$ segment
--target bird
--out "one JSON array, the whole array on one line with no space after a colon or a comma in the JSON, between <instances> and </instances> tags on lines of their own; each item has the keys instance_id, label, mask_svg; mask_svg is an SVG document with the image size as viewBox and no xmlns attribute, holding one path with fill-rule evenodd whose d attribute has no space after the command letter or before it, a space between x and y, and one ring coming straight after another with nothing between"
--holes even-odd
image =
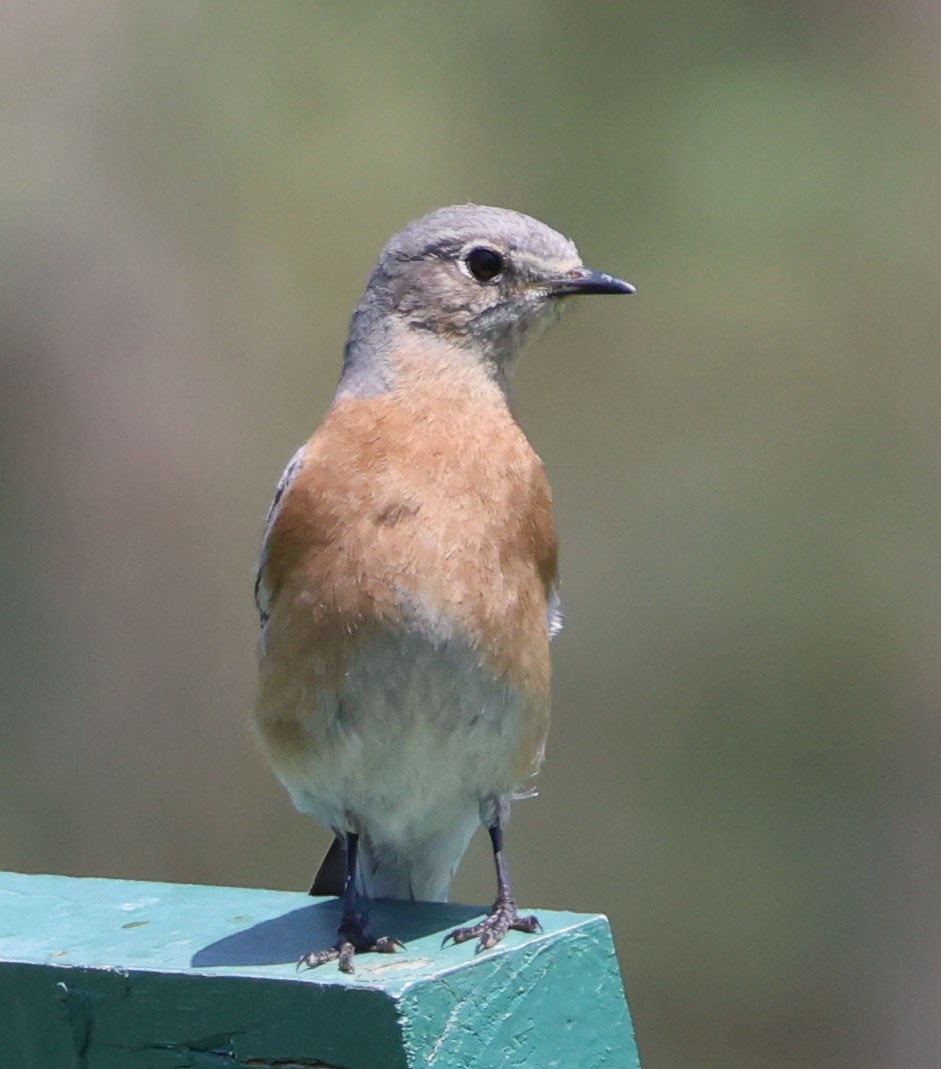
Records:
<instances>
[{"instance_id":1,"label":"bird","mask_svg":"<svg viewBox=\"0 0 941 1069\"><path fill-rule=\"evenodd\" d=\"M265 524L254 590L260 623L254 729L263 750L297 809L324 824L335 836L310 891L341 897L342 913L335 945L303 954L297 967L314 968L333 961L350 974L357 954L405 949L397 938L370 933L370 903L377 898L442 901L477 826L489 832L497 880L494 906L478 923L450 931L444 942L476 941L477 951L495 947L509 931L538 932L538 918L520 915L510 883L502 836L514 800L528 795L543 760L549 720L551 640L562 628L552 496L544 467L510 409L510 384L521 349L552 321L572 296L634 293L632 284L584 266L574 243L533 217L512 210L466 203L434 210L401 229L384 247L352 317L336 393L318 430L291 458L279 482Z\"/></svg>"}]
</instances>

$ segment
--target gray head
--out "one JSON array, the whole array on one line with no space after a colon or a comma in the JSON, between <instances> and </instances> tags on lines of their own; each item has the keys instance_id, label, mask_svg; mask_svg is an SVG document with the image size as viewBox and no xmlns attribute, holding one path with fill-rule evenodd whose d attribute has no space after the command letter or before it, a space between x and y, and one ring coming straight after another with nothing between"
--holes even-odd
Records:
<instances>
[{"instance_id":1,"label":"gray head","mask_svg":"<svg viewBox=\"0 0 941 1069\"><path fill-rule=\"evenodd\" d=\"M434 343L432 349L477 363L506 390L515 359L527 338L555 317L563 299L576 294L633 293L632 285L583 266L574 243L534 218L505 209L467 204L441 208L409 224L391 239L382 252L353 318L345 355L341 390L359 394L381 392L395 381L389 354L405 341L403 330Z\"/></svg>"}]
</instances>

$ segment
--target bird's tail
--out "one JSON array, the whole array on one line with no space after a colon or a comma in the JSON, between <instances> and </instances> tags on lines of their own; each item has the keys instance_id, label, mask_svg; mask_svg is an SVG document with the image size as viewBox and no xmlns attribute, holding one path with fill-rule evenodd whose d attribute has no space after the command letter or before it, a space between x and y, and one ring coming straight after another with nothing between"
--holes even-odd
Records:
<instances>
[{"instance_id":1,"label":"bird's tail","mask_svg":"<svg viewBox=\"0 0 941 1069\"><path fill-rule=\"evenodd\" d=\"M360 894L370 899L383 898L428 901L446 901L449 887L461 858L477 825L477 820L472 820L443 834L424 836L419 843L410 843L406 848L385 844L376 844L366 835L361 835L358 842L357 861L357 887ZM311 886L309 894L341 896L346 875L346 848L342 839L336 837L323 859Z\"/></svg>"},{"instance_id":2,"label":"bird's tail","mask_svg":"<svg viewBox=\"0 0 941 1069\"><path fill-rule=\"evenodd\" d=\"M312 896L342 896L346 875L346 849L343 839L335 837L323 858L308 892Z\"/></svg>"}]
</instances>

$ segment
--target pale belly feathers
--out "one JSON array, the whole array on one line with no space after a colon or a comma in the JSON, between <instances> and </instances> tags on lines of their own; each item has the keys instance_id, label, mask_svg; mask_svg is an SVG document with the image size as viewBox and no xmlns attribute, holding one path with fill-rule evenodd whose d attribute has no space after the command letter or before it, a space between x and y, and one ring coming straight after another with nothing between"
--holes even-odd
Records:
<instances>
[{"instance_id":1,"label":"pale belly feathers","mask_svg":"<svg viewBox=\"0 0 941 1069\"><path fill-rule=\"evenodd\" d=\"M361 887L369 896L444 900L452 876L479 821L490 822L496 805L505 820L511 796L525 785L513 782L512 766L525 719L527 701L509 684L495 680L468 643L456 638L436 641L414 633L374 635L355 652L338 692L316 695L317 712L310 720L310 743L304 760L280 774L297 808L339 832L354 831L361 835Z\"/></svg>"}]
</instances>

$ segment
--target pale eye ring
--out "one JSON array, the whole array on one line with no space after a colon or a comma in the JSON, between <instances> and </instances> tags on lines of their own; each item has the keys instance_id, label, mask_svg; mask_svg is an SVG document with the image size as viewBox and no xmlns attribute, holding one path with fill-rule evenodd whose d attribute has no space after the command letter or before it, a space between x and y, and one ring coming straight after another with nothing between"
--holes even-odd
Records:
<instances>
[{"instance_id":1,"label":"pale eye ring","mask_svg":"<svg viewBox=\"0 0 941 1069\"><path fill-rule=\"evenodd\" d=\"M496 250L487 246L474 246L465 253L464 260L468 270L474 279L485 284L495 281L503 272L505 265L503 256Z\"/></svg>"}]
</instances>

